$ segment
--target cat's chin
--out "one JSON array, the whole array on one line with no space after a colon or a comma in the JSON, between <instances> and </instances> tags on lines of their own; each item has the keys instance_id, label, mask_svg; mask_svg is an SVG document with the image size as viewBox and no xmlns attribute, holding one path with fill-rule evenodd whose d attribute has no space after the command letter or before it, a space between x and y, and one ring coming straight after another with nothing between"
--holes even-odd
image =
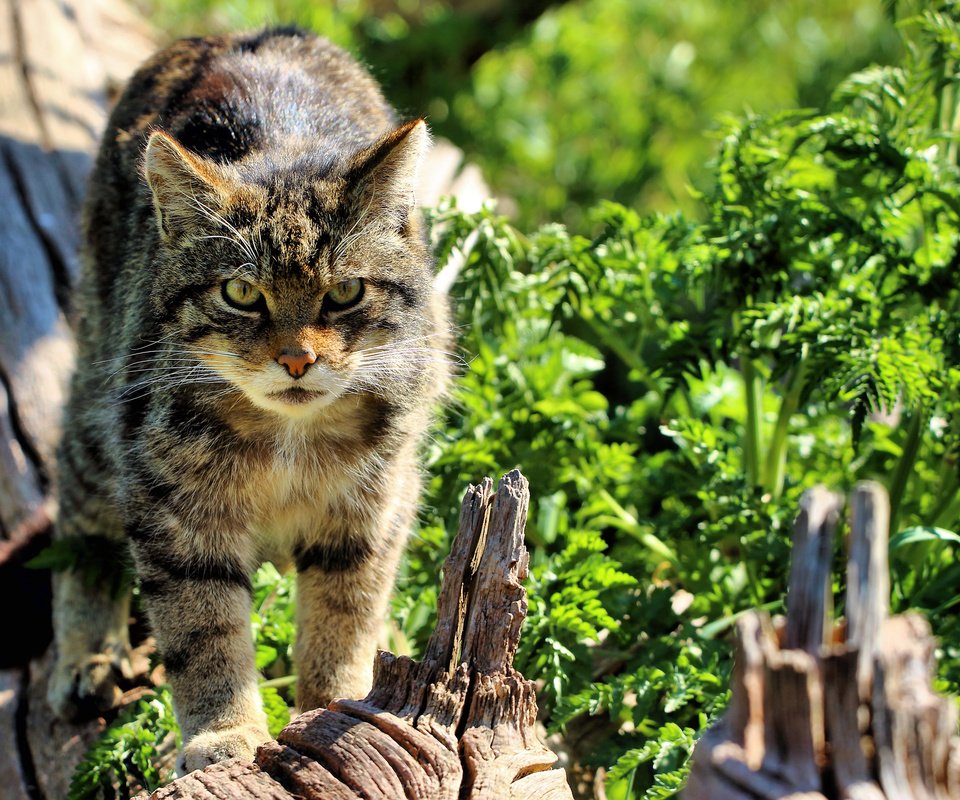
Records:
<instances>
[{"instance_id":1,"label":"cat's chin","mask_svg":"<svg viewBox=\"0 0 960 800\"><path fill-rule=\"evenodd\" d=\"M338 398L340 394L323 391L312 391L294 387L283 390L266 394L249 395L254 404L264 410L292 418L306 418L314 415L331 404Z\"/></svg>"}]
</instances>

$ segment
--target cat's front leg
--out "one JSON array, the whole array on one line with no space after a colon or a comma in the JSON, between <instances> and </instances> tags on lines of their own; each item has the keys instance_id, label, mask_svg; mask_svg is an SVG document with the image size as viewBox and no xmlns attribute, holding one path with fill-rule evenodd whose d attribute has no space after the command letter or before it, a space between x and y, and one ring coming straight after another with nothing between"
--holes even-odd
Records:
<instances>
[{"instance_id":1,"label":"cat's front leg","mask_svg":"<svg viewBox=\"0 0 960 800\"><path fill-rule=\"evenodd\" d=\"M251 599L250 571L243 559L228 554L190 551L183 543L197 538L179 532L178 547L170 548L162 535L145 533L137 537L134 546L141 589L171 687L184 745L177 766L181 774L230 758L253 759L257 746L270 739L259 695L250 621Z\"/></svg>"},{"instance_id":2,"label":"cat's front leg","mask_svg":"<svg viewBox=\"0 0 960 800\"><path fill-rule=\"evenodd\" d=\"M336 698L362 698L370 689L377 643L383 629L387 606L408 526L395 520L382 526L345 527L339 535L333 533L298 549L295 555L298 574L297 587L297 632L296 659L298 675L297 704L301 711L323 707Z\"/></svg>"}]
</instances>

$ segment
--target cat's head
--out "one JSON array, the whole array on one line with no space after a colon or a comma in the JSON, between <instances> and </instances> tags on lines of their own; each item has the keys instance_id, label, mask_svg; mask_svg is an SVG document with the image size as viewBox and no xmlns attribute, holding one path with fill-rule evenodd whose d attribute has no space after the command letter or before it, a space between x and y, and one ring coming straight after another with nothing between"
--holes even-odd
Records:
<instances>
[{"instance_id":1,"label":"cat's head","mask_svg":"<svg viewBox=\"0 0 960 800\"><path fill-rule=\"evenodd\" d=\"M422 391L424 381L442 381L443 314L432 285L432 266L415 211L413 191L417 168L429 143L425 124L418 119L386 134L372 145L340 159L318 158L304 151L253 156L235 164L220 164L187 151L165 132L154 132L146 145L143 170L152 194L158 237L152 310L163 322L163 336L179 358L196 360L208 383L225 382L228 390L240 389L257 407L291 417L309 417L350 394L373 394L405 404Z\"/></svg>"}]
</instances>

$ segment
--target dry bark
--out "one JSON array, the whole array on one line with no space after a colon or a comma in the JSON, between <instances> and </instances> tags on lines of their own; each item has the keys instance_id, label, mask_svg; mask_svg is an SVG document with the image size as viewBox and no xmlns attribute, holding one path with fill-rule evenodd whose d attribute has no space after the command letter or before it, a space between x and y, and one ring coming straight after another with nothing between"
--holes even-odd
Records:
<instances>
[{"instance_id":1,"label":"dry bark","mask_svg":"<svg viewBox=\"0 0 960 800\"><path fill-rule=\"evenodd\" d=\"M685 796L690 800L753 800L757 798L800 798L836 800L928 800L960 797L960 739L957 735L957 706L932 691L934 641L927 623L916 614L888 617L889 580L887 558L889 508L885 491L876 484L862 484L855 489L850 502L851 528L845 604L846 622L834 625L831 619L830 564L834 528L841 501L821 488L806 494L796 528L786 619L776 625L759 612L743 616L737 627L738 649L729 711L697 746Z\"/></svg>"},{"instance_id":2,"label":"dry bark","mask_svg":"<svg viewBox=\"0 0 960 800\"><path fill-rule=\"evenodd\" d=\"M341 700L297 718L274 741L259 748L255 765L222 764L181 779L151 795L154 800L184 800L188 798L302 798L306 800L469 800L570 800L571 793L562 770L551 768L557 757L539 741L535 728L537 709L533 685L511 667L526 610L526 595L521 583L527 573L528 558L522 539L529 498L527 481L516 471L504 476L495 495L489 479L467 491L461 511L459 531L445 565L434 630L422 661L379 652L371 693L362 701Z\"/></svg>"}]
</instances>

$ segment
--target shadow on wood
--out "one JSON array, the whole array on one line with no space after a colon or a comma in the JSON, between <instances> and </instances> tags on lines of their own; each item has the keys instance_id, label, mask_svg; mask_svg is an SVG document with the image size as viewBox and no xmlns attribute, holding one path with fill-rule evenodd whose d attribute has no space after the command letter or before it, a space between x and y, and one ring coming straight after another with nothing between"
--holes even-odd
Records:
<instances>
[{"instance_id":1,"label":"shadow on wood","mask_svg":"<svg viewBox=\"0 0 960 800\"><path fill-rule=\"evenodd\" d=\"M737 625L738 653L733 677L731 705L724 717L698 743L685 796L688 800L747 800L781 798L872 800L916 800L960 798L960 740L957 735L957 707L951 699L936 695L932 689L934 643L927 623L915 613L889 618L888 530L890 506L885 492L878 484L859 484L850 500L851 529L848 553L845 623L832 623L831 564L835 528L841 509L841 499L821 488L806 493L796 525L786 619L772 620L762 613L748 612Z\"/></svg>"},{"instance_id":2,"label":"shadow on wood","mask_svg":"<svg viewBox=\"0 0 960 800\"><path fill-rule=\"evenodd\" d=\"M341 700L295 719L275 741L259 748L255 765L228 762L195 772L154 793L154 800L193 798L302 798L306 800L398 800L480 800L571 799L563 770L550 769L557 757L543 746L535 732L537 709L533 685L511 667L528 603L521 582L527 575L528 557L522 540L529 499L527 482L517 470L503 477L495 494L490 479L467 491L461 511L459 531L445 565L435 628L422 661L379 652L371 693L362 701Z\"/></svg>"}]
</instances>

